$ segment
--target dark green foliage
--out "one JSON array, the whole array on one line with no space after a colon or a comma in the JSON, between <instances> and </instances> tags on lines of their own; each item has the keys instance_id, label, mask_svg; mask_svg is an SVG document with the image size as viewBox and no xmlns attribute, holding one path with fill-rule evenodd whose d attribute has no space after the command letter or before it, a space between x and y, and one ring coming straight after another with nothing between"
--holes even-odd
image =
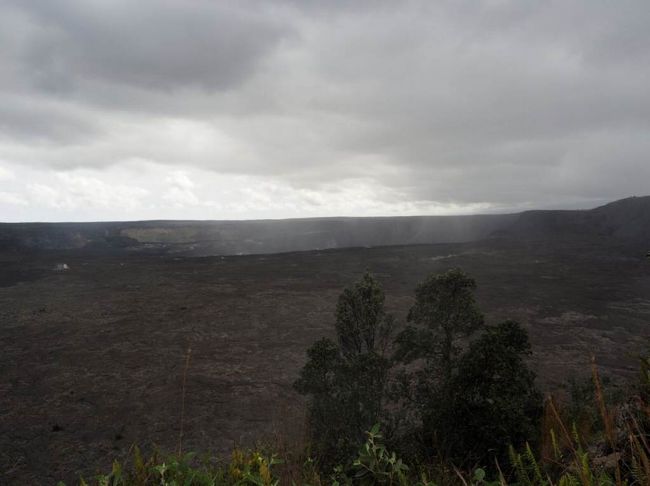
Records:
<instances>
[{"instance_id":1,"label":"dark green foliage","mask_svg":"<svg viewBox=\"0 0 650 486\"><path fill-rule=\"evenodd\" d=\"M384 295L378 283L367 272L361 280L341 293L336 312L336 331L338 344L326 338L316 342L308 351L308 360L294 386L301 393L309 396L310 433L312 447L317 454L322 467L326 468L349 459L364 437L364 432L379 420L385 384L390 363L383 354L391 332L391 319L384 311Z\"/></svg>"},{"instance_id":2,"label":"dark green foliage","mask_svg":"<svg viewBox=\"0 0 650 486\"><path fill-rule=\"evenodd\" d=\"M474 299L475 281L460 270L454 269L442 274L428 277L416 290L416 301L409 313L408 320L413 323L397 336L395 359L406 366L392 391L401 413L411 417L411 425L401 427L411 437L405 441L413 445L413 437L420 437L420 457L427 457L433 454L467 466L477 462L492 465L494 457L504 459L510 444L518 446L535 436L537 424L541 413L541 396L534 385L535 375L526 367L525 358L531 353L527 332L513 321L507 321L493 328L489 328L461 354L460 342L483 327L483 317ZM421 360L422 366L412 366L415 360ZM419 423L413 423L413 417L418 417Z\"/></svg>"},{"instance_id":3,"label":"dark green foliage","mask_svg":"<svg viewBox=\"0 0 650 486\"><path fill-rule=\"evenodd\" d=\"M398 403L394 428L399 429L395 436L396 444L408 444L408 454L425 457L434 452L438 426L436 417L440 412L439 407L450 402L452 390L450 386L460 350L459 341L482 327L484 319L474 299L475 281L459 269L453 269L444 273L430 276L416 288L416 300L408 315L409 325L396 337L394 360L404 366L391 388L392 400ZM413 446L419 442L419 446L414 451ZM413 362L421 363L414 367Z\"/></svg>"},{"instance_id":4,"label":"dark green foliage","mask_svg":"<svg viewBox=\"0 0 650 486\"><path fill-rule=\"evenodd\" d=\"M352 358L367 353L384 353L392 329L392 319L385 313L384 304L385 297L383 291L377 282L369 273L365 273L361 280L351 287L344 290L339 299L336 310L336 331L341 353L347 358Z\"/></svg>"},{"instance_id":5,"label":"dark green foliage","mask_svg":"<svg viewBox=\"0 0 650 486\"><path fill-rule=\"evenodd\" d=\"M508 445L520 447L527 441L533 440L537 433L537 427L542 410L542 398L535 386L535 374L526 367L525 358L531 353L527 332L515 321L507 321L489 329L463 354L458 363L457 371L447 386L450 399L431 408L430 414L423 419L436 431L438 440L437 444L444 452L446 456L453 459L457 464L470 465L475 463L492 464L494 456L503 461L507 456Z\"/></svg>"},{"instance_id":6,"label":"dark green foliage","mask_svg":"<svg viewBox=\"0 0 650 486\"><path fill-rule=\"evenodd\" d=\"M307 351L308 360L301 371L299 379L294 383L294 387L302 394L310 394L316 397L327 396L333 393L335 385L334 381L337 376L335 372L342 364L339 348L334 342L327 338L323 338L312 345Z\"/></svg>"},{"instance_id":7,"label":"dark green foliage","mask_svg":"<svg viewBox=\"0 0 650 486\"><path fill-rule=\"evenodd\" d=\"M399 334L396 340L396 360L408 363L421 358L425 360L428 368L438 368L447 380L451 375L453 361L459 350L456 343L459 338L469 335L483 326L484 319L474 299L475 281L459 269L452 269L445 273L430 276L416 288L416 301L409 311L408 320L412 324Z\"/></svg>"},{"instance_id":8,"label":"dark green foliage","mask_svg":"<svg viewBox=\"0 0 650 486\"><path fill-rule=\"evenodd\" d=\"M418 475L394 452L390 452L383 443L383 438L378 423L367 434L367 440L358 451L358 455L346 472L342 466L336 467L330 481L333 486L370 486L374 485L403 486L436 486L434 482L428 480L426 474Z\"/></svg>"}]
</instances>

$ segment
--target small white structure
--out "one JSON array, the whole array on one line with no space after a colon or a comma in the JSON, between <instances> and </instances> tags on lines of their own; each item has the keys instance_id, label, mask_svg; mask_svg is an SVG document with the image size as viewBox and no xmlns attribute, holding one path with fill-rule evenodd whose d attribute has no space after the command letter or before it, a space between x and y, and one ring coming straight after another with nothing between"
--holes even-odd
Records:
<instances>
[{"instance_id":1,"label":"small white structure","mask_svg":"<svg viewBox=\"0 0 650 486\"><path fill-rule=\"evenodd\" d=\"M58 272L61 272L69 270L69 266L65 263L59 263L55 266L54 270Z\"/></svg>"}]
</instances>

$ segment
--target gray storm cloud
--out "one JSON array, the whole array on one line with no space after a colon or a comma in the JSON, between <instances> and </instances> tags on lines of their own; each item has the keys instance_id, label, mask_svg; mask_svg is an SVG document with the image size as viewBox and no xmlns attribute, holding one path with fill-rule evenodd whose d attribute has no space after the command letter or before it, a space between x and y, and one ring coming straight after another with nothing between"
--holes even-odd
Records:
<instances>
[{"instance_id":1,"label":"gray storm cloud","mask_svg":"<svg viewBox=\"0 0 650 486\"><path fill-rule=\"evenodd\" d=\"M500 211L534 207L582 207L629 195L650 194L650 126L650 6L644 1L598 2L377 2L39 1L4 1L0 13L0 176L0 219L89 219L141 217L194 217L213 218L355 214L361 215Z\"/></svg>"}]
</instances>

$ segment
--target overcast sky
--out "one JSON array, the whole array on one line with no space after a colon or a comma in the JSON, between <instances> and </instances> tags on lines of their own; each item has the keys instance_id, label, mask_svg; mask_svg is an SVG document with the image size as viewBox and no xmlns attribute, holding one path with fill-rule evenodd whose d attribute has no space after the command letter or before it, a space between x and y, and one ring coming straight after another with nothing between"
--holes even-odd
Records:
<instances>
[{"instance_id":1,"label":"overcast sky","mask_svg":"<svg viewBox=\"0 0 650 486\"><path fill-rule=\"evenodd\" d=\"M238 219L346 215L393 215L501 212L539 207L590 207L621 197L650 194L650 1L425 1L419 2L341 1L68 0L3 0L0 4L0 220Z\"/></svg>"}]
</instances>

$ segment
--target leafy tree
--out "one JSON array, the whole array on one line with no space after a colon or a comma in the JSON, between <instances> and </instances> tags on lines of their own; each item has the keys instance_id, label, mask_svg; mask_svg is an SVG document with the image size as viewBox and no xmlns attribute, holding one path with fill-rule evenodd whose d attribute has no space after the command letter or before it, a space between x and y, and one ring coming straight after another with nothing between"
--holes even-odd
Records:
<instances>
[{"instance_id":1,"label":"leafy tree","mask_svg":"<svg viewBox=\"0 0 650 486\"><path fill-rule=\"evenodd\" d=\"M364 437L364 432L379 421L383 394L390 362L384 355L391 334L392 319L384 310L384 294L378 283L368 272L358 282L343 291L338 300L335 329L337 341L325 338L316 342L307 352L308 360L294 386L300 393L310 396L308 402L311 439L312 446L319 457L322 467L326 468L350 458Z\"/></svg>"},{"instance_id":2,"label":"leafy tree","mask_svg":"<svg viewBox=\"0 0 650 486\"><path fill-rule=\"evenodd\" d=\"M418 418L419 424L403 427L407 434L420 438L420 454L428 455L432 453L470 465L475 461L491 464L490 455L507 454L507 445L519 445L527 438L534 436L536 422L540 412L541 398L534 385L534 375L526 366L525 359L531 351L526 331L513 321L507 321L493 328L489 328L461 354L460 340L468 338L484 327L484 320L474 298L476 282L458 268L441 274L430 276L416 288L416 301L408 315L409 325L396 339L395 359L406 366L396 389L396 397L407 411L402 415ZM417 360L423 365L417 366L411 364Z\"/></svg>"},{"instance_id":3,"label":"leafy tree","mask_svg":"<svg viewBox=\"0 0 650 486\"><path fill-rule=\"evenodd\" d=\"M448 384L450 400L440 403L434 412L439 442L447 456L464 465L471 465L475 463L492 464L494 456L505 462L509 445L520 447L528 440L535 438L541 410L542 398L535 385L535 375L527 366L525 360L531 353L527 332L515 321L506 321L496 326L488 329L459 359L457 372Z\"/></svg>"},{"instance_id":4,"label":"leafy tree","mask_svg":"<svg viewBox=\"0 0 650 486\"><path fill-rule=\"evenodd\" d=\"M340 349L344 357L353 359L354 357L369 353L378 353L383 355L392 330L392 318L386 314L384 307L385 295L379 284L367 271L359 282L355 283L352 287L344 289L338 300L336 311L336 322L335 327Z\"/></svg>"},{"instance_id":5,"label":"leafy tree","mask_svg":"<svg viewBox=\"0 0 650 486\"><path fill-rule=\"evenodd\" d=\"M510 443L516 447L534 435L542 399L534 385L535 376L524 363L531 350L527 334L516 322L507 321L493 328L487 328L461 355L460 341L483 327L483 317L474 299L475 281L460 270L451 270L443 274L431 276L416 288L416 300L409 313L409 325L395 340L395 359L403 364L403 380L394 388L392 413L398 408L411 423L400 431L394 419L387 439L410 457L435 453L464 465L491 464L492 456L503 458ZM308 360L295 384L296 389L309 397L311 443L323 468L346 462L352 457L366 430L383 419L382 407L390 364L385 355L393 320L385 313L383 292L371 275L367 274L340 295L336 311L336 340L324 339L316 342L308 351Z\"/></svg>"},{"instance_id":6,"label":"leafy tree","mask_svg":"<svg viewBox=\"0 0 650 486\"><path fill-rule=\"evenodd\" d=\"M443 395L449 392L449 385L459 350L458 341L482 327L484 319L474 299L475 281L461 270L453 269L444 273L428 276L416 289L416 299L408 314L409 325L396 337L394 360L404 365L391 386L391 399L397 403L391 416L394 433L391 439L396 440L396 446L410 454L431 452L436 429L435 414L438 404L449 399ZM413 361L419 361L419 366L412 366ZM413 450L415 442L417 447Z\"/></svg>"},{"instance_id":7,"label":"leafy tree","mask_svg":"<svg viewBox=\"0 0 650 486\"><path fill-rule=\"evenodd\" d=\"M475 281L460 269L453 269L444 273L430 276L416 288L416 301L409 311L408 321L416 326L410 325L397 336L396 343L396 358L400 361L408 363L421 358L425 359L428 368L437 367L442 373L442 378L447 382L451 377L454 361L459 351L456 343L459 338L467 336L483 326L484 319L474 299Z\"/></svg>"}]
</instances>

